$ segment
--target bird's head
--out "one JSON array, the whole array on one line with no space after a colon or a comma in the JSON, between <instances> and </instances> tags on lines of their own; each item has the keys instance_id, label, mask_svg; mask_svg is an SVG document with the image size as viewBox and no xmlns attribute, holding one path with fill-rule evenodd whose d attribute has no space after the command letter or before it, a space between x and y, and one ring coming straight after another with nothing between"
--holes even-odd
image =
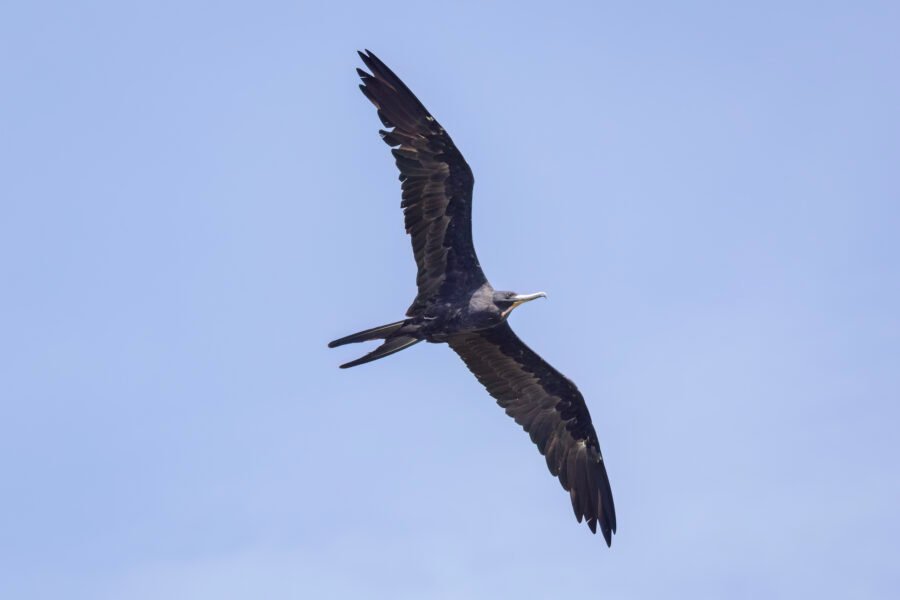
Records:
<instances>
[{"instance_id":1,"label":"bird's head","mask_svg":"<svg viewBox=\"0 0 900 600\"><path fill-rule=\"evenodd\" d=\"M499 310L503 319L507 318L514 308L524 303L540 298L547 298L546 292L538 292L531 294L518 294L514 292L506 291L494 291L493 296L493 303Z\"/></svg>"}]
</instances>

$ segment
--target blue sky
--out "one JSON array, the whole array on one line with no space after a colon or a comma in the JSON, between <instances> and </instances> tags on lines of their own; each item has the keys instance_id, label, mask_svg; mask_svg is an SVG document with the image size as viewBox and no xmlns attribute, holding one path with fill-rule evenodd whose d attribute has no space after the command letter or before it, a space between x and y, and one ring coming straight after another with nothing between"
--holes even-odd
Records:
<instances>
[{"instance_id":1,"label":"blue sky","mask_svg":"<svg viewBox=\"0 0 900 600\"><path fill-rule=\"evenodd\" d=\"M900 588L900 477L897 470L900 385L900 9L895 2L617 3L125 3L7 3L0 11L0 279L0 594L5 598L133 599L602 597L607 598L895 598ZM527 438L445 347L426 345L348 372L336 368L365 348L326 349L327 340L401 317L414 294L414 268L399 209L398 180L373 109L357 90L355 49L369 47L398 72L453 136L476 173L474 235L483 267L497 288L549 292L550 299L518 310L512 325L528 343L578 384L588 401L609 467L620 524L611 550L573 519L568 500Z\"/></svg>"}]
</instances>

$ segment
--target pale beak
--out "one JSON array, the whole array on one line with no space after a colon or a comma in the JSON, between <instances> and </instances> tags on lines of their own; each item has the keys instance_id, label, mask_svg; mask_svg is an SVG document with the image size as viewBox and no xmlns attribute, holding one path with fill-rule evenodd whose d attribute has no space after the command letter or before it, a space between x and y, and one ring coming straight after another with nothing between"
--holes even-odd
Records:
<instances>
[{"instance_id":1,"label":"pale beak","mask_svg":"<svg viewBox=\"0 0 900 600\"><path fill-rule=\"evenodd\" d=\"M534 300L538 298L546 298L547 294L544 292L539 292L531 294L516 295L512 299L516 305L526 302Z\"/></svg>"},{"instance_id":2,"label":"pale beak","mask_svg":"<svg viewBox=\"0 0 900 600\"><path fill-rule=\"evenodd\" d=\"M502 317L505 318L511 313L513 309L522 304L539 298L545 298L548 296L544 291L531 294L525 294L517 295L512 297L513 303L507 310L502 313Z\"/></svg>"}]
</instances>

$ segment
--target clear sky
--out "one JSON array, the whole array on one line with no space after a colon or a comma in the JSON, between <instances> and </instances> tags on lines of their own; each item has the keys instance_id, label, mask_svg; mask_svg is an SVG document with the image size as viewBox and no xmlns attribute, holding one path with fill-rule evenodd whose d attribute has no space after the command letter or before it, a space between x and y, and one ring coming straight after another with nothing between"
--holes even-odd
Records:
<instances>
[{"instance_id":1,"label":"clear sky","mask_svg":"<svg viewBox=\"0 0 900 600\"><path fill-rule=\"evenodd\" d=\"M900 4L893 2L443 2L87 2L5 2L0 17L0 597L14 599L501 598L897 598L900 591L900 438ZM414 265L402 225L396 172L372 108L357 89L355 49L370 48L402 76L454 138L475 171L474 235L484 269L497 288L549 292L549 299L517 310L512 325L528 343L579 385L594 417L615 494L620 529L611 549L574 520L568 499L525 434L496 405L448 348L428 344L347 372L336 367L369 348L326 349L329 339L400 318L414 295Z\"/></svg>"}]
</instances>

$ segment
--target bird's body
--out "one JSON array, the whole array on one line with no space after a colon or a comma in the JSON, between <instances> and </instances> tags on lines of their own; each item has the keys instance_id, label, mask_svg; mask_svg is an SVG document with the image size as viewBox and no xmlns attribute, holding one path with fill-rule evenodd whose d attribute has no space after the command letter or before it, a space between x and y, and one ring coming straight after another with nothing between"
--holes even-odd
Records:
<instances>
[{"instance_id":1,"label":"bird's body","mask_svg":"<svg viewBox=\"0 0 900 600\"><path fill-rule=\"evenodd\" d=\"M421 313L413 317L412 322L416 324L424 340L436 343L446 342L454 336L462 334L475 332L497 326L509 315L495 301L495 291L486 281L483 285L457 303L446 301L430 303ZM499 292L504 294L512 292Z\"/></svg>"},{"instance_id":2,"label":"bird's body","mask_svg":"<svg viewBox=\"0 0 900 600\"><path fill-rule=\"evenodd\" d=\"M403 212L418 268L417 282L418 292L404 320L367 330L330 342L331 347L371 340L384 340L376 350L341 367L352 367L388 356L422 341L448 344L511 417L523 426L546 459L551 472L569 492L577 520L585 519L593 532L599 525L608 545L617 526L610 487L597 438L584 399L574 384L527 347L513 332L506 319L521 304L547 295L542 292L526 294L494 290L484 275L475 253L471 232L473 173L448 135L400 79L369 51L359 54L371 73L359 70L362 91L376 107L386 129L379 133L392 150L400 173Z\"/></svg>"}]
</instances>

